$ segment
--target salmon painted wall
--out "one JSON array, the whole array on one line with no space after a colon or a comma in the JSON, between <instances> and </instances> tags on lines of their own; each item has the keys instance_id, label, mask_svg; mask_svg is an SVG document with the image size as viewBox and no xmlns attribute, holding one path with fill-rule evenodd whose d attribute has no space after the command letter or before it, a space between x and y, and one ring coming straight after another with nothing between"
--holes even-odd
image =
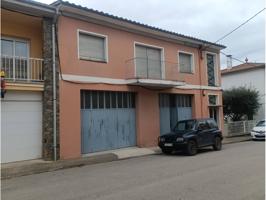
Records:
<instances>
[{"instance_id":1,"label":"salmon painted wall","mask_svg":"<svg viewBox=\"0 0 266 200\"><path fill-rule=\"evenodd\" d=\"M1 9L1 36L3 37L7 37L20 39L25 40L29 42L30 50L30 57L37 58L42 58L42 43L43 45L42 38L42 18L33 17L28 15L26 15L16 12L9 11L4 9Z\"/></svg>"},{"instance_id":2,"label":"salmon painted wall","mask_svg":"<svg viewBox=\"0 0 266 200\"><path fill-rule=\"evenodd\" d=\"M184 46L123 31L65 17L59 17L59 46L61 69L63 74L103 77L125 79L126 70L125 61L134 57L134 41L164 48L165 61L177 63L178 51L182 51L189 52L194 54L195 74L184 74L183 76L187 84L196 85L207 85L207 71L205 59L201 59L198 49ZM136 92L136 123L137 145L141 147L153 146L157 144L157 138L160 134L159 105L158 93L166 93L189 94L193 95L193 118L209 117L207 90L186 89L171 89L159 91L153 91L138 87L123 85L72 83L60 80L60 90L60 155L61 159L77 158L81 156L81 137L80 104L80 90L98 90L121 91L129 91ZM85 31L99 33L97 34L107 35L108 39L108 63L103 63L87 61L78 59L78 43L77 30L79 29ZM211 91L213 92L221 96L221 91ZM202 58L206 57L205 52L202 52ZM217 54L217 63L219 63L219 57ZM220 110L220 116L222 120L222 113Z\"/></svg>"},{"instance_id":3,"label":"salmon painted wall","mask_svg":"<svg viewBox=\"0 0 266 200\"><path fill-rule=\"evenodd\" d=\"M199 57L198 49L160 40L131 33L94 24L87 22L66 17L60 17L59 22L59 44L60 56L62 68L62 72L66 74L84 75L100 77L125 78L125 74L127 73L126 60L130 59L134 57L134 42L138 42L150 45L161 47L164 49L164 57L166 62L178 63L178 51L183 51L193 53L194 57L195 70L194 74L181 74L185 81L190 84L196 85L200 85L199 66L200 61L202 65L201 74L202 81L207 85L206 68L206 64L204 60L200 60ZM106 35L108 39L108 56L109 60L108 63L93 62L85 60L80 60L78 57L78 30L86 31L104 35ZM172 64L170 68L173 68Z\"/></svg>"},{"instance_id":4,"label":"salmon painted wall","mask_svg":"<svg viewBox=\"0 0 266 200\"><path fill-rule=\"evenodd\" d=\"M128 91L136 93L136 123L137 145L140 147L146 147L155 146L157 143L157 139L160 134L159 119L159 106L158 91L156 92L138 87L122 85L92 84L75 84L63 81L60 81L60 147L60 158L63 159L77 158L81 156L81 132L80 109L80 90L96 90L119 91ZM169 90L159 91L165 93L188 94L193 95L193 118L209 117L207 97L202 98L202 93L198 90L192 90L170 89ZM202 107L198 106L202 104Z\"/></svg>"}]
</instances>

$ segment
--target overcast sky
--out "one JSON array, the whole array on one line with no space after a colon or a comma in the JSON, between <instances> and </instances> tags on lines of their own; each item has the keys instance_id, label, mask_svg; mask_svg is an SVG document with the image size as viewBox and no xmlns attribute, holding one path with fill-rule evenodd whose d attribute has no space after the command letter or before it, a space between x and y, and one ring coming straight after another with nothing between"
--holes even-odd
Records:
<instances>
[{"instance_id":1,"label":"overcast sky","mask_svg":"<svg viewBox=\"0 0 266 200\"><path fill-rule=\"evenodd\" d=\"M168 30L195 37L213 42L232 30L259 11L265 7L265 0L187 0L183 1L179 0L69 0L69 2L106 12L115 15ZM228 47L223 50L226 54L232 54L234 57L244 61L247 56L250 62L265 62L265 10L251 21L223 40L220 43ZM223 69L226 65L226 61L225 56L221 55L221 65ZM39 0L37 1L49 4L54 0ZM234 60L233 65L241 64Z\"/></svg>"}]
</instances>

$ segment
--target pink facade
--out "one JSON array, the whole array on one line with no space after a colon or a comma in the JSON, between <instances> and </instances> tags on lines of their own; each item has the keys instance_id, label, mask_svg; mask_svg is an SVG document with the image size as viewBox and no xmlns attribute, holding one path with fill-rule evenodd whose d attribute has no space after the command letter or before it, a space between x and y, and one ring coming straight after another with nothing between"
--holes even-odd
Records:
<instances>
[{"instance_id":1,"label":"pink facade","mask_svg":"<svg viewBox=\"0 0 266 200\"><path fill-rule=\"evenodd\" d=\"M77 158L81 156L81 137L80 94L80 90L128 91L136 92L136 126L137 146L142 147L149 147L157 145L157 139L160 133L159 93L189 94L192 95L192 118L209 117L209 108L208 95L218 95L218 100L219 126L223 130L222 93L220 87L220 71L219 50L211 50L216 56L216 63L218 83L218 87L209 87L207 77L206 51L202 51L198 48L167 41L164 39L157 39L148 35L143 35L123 30L76 19L68 17L59 16L59 29L58 31L61 73L64 80L60 80L59 86L60 124L60 159ZM173 63L178 63L178 52L188 52L193 54L194 69L193 73L179 73L178 70L172 71L173 67L169 65L165 66L165 80L185 81L185 85L162 90L161 88L150 89L117 82L127 80L128 69L126 65L127 60L134 58L134 53L135 43L155 46L163 49L163 54L164 60ZM108 62L98 62L78 59L78 31L80 30L106 36L107 40ZM89 81L92 76L94 81ZM105 79L101 82L101 78L109 78Z\"/></svg>"}]
</instances>

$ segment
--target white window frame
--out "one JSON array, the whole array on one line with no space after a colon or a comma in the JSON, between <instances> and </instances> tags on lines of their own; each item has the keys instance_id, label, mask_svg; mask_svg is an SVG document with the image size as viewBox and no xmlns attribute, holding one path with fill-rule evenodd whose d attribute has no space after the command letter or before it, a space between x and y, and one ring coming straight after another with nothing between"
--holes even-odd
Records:
<instances>
[{"instance_id":1,"label":"white window frame","mask_svg":"<svg viewBox=\"0 0 266 200\"><path fill-rule=\"evenodd\" d=\"M80 60L84 60L97 62L108 63L109 59L108 52L108 36L106 35L101 34L93 32L83 30L79 29L77 29L77 45L78 59ZM87 34L85 35L92 36L102 38L104 39L104 46L105 60L93 59L94 58L82 57L80 56L79 47L79 37L80 33L83 34Z\"/></svg>"},{"instance_id":2,"label":"white window frame","mask_svg":"<svg viewBox=\"0 0 266 200\"><path fill-rule=\"evenodd\" d=\"M219 95L216 93L209 93L207 94L208 98L208 105L210 106L214 106L210 104L209 101L209 96L216 96L216 104L217 106L221 104L218 103L220 103L219 99Z\"/></svg>"},{"instance_id":3,"label":"white window frame","mask_svg":"<svg viewBox=\"0 0 266 200\"><path fill-rule=\"evenodd\" d=\"M161 63L162 61L161 68L161 73L162 73L161 75L162 79L165 79L165 62L164 57L165 59L164 51L164 47L153 45L149 44L136 41L134 41L134 59L136 59L136 47L137 45L141 46L148 47L161 50ZM136 76L136 63L134 60L135 74Z\"/></svg>"},{"instance_id":4,"label":"white window frame","mask_svg":"<svg viewBox=\"0 0 266 200\"><path fill-rule=\"evenodd\" d=\"M21 42L23 42L27 44L27 55L28 55L27 57L29 60L30 56L30 41L25 39L23 39L12 37L1 36L1 41L2 39L4 40L8 40L12 41L13 45L13 55L12 55L14 58L15 54L15 43L16 41Z\"/></svg>"},{"instance_id":5,"label":"white window frame","mask_svg":"<svg viewBox=\"0 0 266 200\"><path fill-rule=\"evenodd\" d=\"M205 61L207 80L207 84L208 82L208 73L207 58L207 54L213 55L214 57L214 73L215 83L215 87L219 86L219 82L218 77L219 77L218 70L218 64L217 60L218 58L218 54L213 52L205 51Z\"/></svg>"},{"instance_id":6,"label":"white window frame","mask_svg":"<svg viewBox=\"0 0 266 200\"><path fill-rule=\"evenodd\" d=\"M194 74L195 72L195 66L194 57L194 53L189 52L185 51L183 51L179 50L178 53L177 57L178 65L178 71L179 73L190 74ZM180 69L180 64L179 59L180 61L179 57L180 59L180 53L191 55L191 62L192 60L191 64L192 64L191 68L191 72L181 72Z\"/></svg>"},{"instance_id":7,"label":"white window frame","mask_svg":"<svg viewBox=\"0 0 266 200\"><path fill-rule=\"evenodd\" d=\"M210 105L209 102L209 96L211 95L216 96L216 106L218 109L218 121L220 122L217 122L219 128L223 127L222 126L222 122L220 118L220 112L222 112L220 108L219 109L220 104L220 100L219 99L220 95L216 93L209 93L207 94L208 100L208 106L212 106L214 105Z\"/></svg>"}]
</instances>

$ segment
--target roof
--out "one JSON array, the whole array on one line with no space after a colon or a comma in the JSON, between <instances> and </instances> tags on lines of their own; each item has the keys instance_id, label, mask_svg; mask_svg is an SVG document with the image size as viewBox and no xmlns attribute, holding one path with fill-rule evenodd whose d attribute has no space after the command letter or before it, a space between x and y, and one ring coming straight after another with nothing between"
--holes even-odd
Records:
<instances>
[{"instance_id":1,"label":"roof","mask_svg":"<svg viewBox=\"0 0 266 200\"><path fill-rule=\"evenodd\" d=\"M233 68L228 68L221 70L221 74L223 75L228 74L235 73L239 72L244 71L252 70L260 68L265 68L265 63L252 63L248 62L248 63L241 64L236 66L231 67Z\"/></svg>"},{"instance_id":2,"label":"roof","mask_svg":"<svg viewBox=\"0 0 266 200\"><path fill-rule=\"evenodd\" d=\"M55 13L55 7L53 6L38 2L31 0L2 0L1 3L1 8L18 12L21 12L29 15L43 17L53 17Z\"/></svg>"},{"instance_id":3,"label":"roof","mask_svg":"<svg viewBox=\"0 0 266 200\"><path fill-rule=\"evenodd\" d=\"M185 35L171 31L166 30L156 27L145 24L128 19L120 17L110 14L103 12L78 5L65 1L59 0L52 3L51 6L65 5L66 6L72 7L78 9L80 9L87 12L96 14L102 16L114 19L114 20L118 20L122 22L125 22L142 27L148 29L160 32L169 34L173 36L177 36L183 38L188 39L192 42L199 43L204 46L205 44L207 47L211 46L215 47L219 49L223 49L227 47L226 46L219 44L200 39L190 36Z\"/></svg>"}]
</instances>

